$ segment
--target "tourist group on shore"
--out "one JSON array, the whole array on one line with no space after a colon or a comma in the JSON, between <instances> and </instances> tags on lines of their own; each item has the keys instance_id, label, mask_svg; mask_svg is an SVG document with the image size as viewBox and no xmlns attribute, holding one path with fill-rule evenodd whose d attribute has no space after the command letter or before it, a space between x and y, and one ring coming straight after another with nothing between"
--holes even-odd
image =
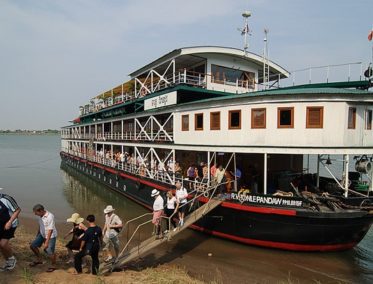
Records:
<instances>
[{"instance_id":1,"label":"tourist group on shore","mask_svg":"<svg viewBox=\"0 0 373 284\"><path fill-rule=\"evenodd\" d=\"M105 262L113 262L118 256L120 252L120 244L118 236L123 226L122 220L114 213L115 209L109 204L104 210L105 218L105 223L103 229L97 225L95 216L91 214L86 217L86 222L78 213L74 213L71 217L67 219L67 223L72 223L72 229L63 237L66 238L72 234L72 239L66 244L68 259L67 264L73 264L77 274L82 273L82 261L85 256L90 255L92 264L91 269L92 274L97 274L99 270L99 252L101 248L106 256ZM38 229L35 239L31 241L30 248L36 258L28 266L33 267L43 264L43 259L41 250L48 256L50 264L46 272L52 272L57 269L56 262L56 254L55 250L58 233L56 227L54 214L49 211L42 204L36 204L33 208L33 212L38 218ZM10 271L14 269L17 262L9 241L15 237L15 232L18 225L18 217L21 210L14 198L4 193L0 193L0 250L5 260L4 264L0 265L0 271ZM112 255L111 248L114 250L115 256Z\"/></svg>"},{"instance_id":2,"label":"tourist group on shore","mask_svg":"<svg viewBox=\"0 0 373 284\"><path fill-rule=\"evenodd\" d=\"M66 221L72 224L72 229L64 236L64 240L71 235L71 239L66 245L68 260L65 262L74 266L77 274L82 273L82 269L85 256L90 256L91 260L91 273L97 275L100 266L99 255L101 249L104 254L104 261L108 263L114 263L120 255L120 247L119 234L123 227L123 223L120 217L114 213L115 210L112 205L108 205L103 211L105 215L105 221L103 229L97 225L95 216L91 214L87 216L85 220L77 213L72 214ZM151 195L154 199L153 208L153 217L152 222L155 227L155 239L161 239L172 230L175 231L184 225L184 220L187 202L188 192L178 181L175 186L175 190L168 190L165 201L157 189L152 190ZM46 209L42 204L36 204L33 208L33 212L38 218L38 229L35 239L31 241L30 248L36 258L28 266L35 267L44 263L42 255L43 251L48 256L49 260L49 264L47 272L52 272L57 269L56 262L56 244L58 233L56 227L54 214ZM15 232L18 225L18 217L21 210L14 198L4 193L0 193L0 250L5 260L4 264L0 266L0 271L10 271L15 268L17 261L9 242L15 236ZM165 228L162 225L162 217L167 217L167 224ZM178 224L175 222L178 218Z\"/></svg>"}]
</instances>

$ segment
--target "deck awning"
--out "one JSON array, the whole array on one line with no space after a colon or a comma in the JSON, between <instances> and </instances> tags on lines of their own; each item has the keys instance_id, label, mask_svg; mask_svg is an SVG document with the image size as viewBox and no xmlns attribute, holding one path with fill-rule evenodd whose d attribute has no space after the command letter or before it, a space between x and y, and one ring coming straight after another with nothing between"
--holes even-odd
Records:
<instances>
[{"instance_id":1,"label":"deck awning","mask_svg":"<svg viewBox=\"0 0 373 284\"><path fill-rule=\"evenodd\" d=\"M253 53L246 53L242 50L234 48L214 46L198 46L194 47L188 47L176 49L135 71L128 75L132 78L138 77L152 69L164 68L171 60L176 59L177 67L176 69L180 69L186 66L191 66L195 65L199 62L205 61L209 53L210 54L221 54L238 58L243 59L249 62L253 65L256 66L259 71L263 69L263 57L260 56ZM269 64L270 74L279 74L281 78L285 78L289 77L289 72L280 66L270 60L268 63Z\"/></svg>"}]
</instances>

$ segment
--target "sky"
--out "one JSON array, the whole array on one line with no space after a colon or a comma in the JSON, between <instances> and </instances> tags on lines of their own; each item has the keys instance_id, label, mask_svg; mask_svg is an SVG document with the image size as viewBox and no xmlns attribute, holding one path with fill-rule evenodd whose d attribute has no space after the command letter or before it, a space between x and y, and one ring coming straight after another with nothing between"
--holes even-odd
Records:
<instances>
[{"instance_id":1,"label":"sky","mask_svg":"<svg viewBox=\"0 0 373 284\"><path fill-rule=\"evenodd\" d=\"M263 48L264 28L269 29L269 59L290 71L315 66L356 62L370 63L372 55L372 43L366 38L373 25L373 0L187 0L53 0L0 0L0 129L59 129L78 116L79 106L88 103L91 98L128 80L128 74L174 49L190 46L210 45L243 48L243 38L237 29L243 26L242 11L249 10L252 14L248 21L251 31L249 51L261 55Z\"/></svg>"}]
</instances>

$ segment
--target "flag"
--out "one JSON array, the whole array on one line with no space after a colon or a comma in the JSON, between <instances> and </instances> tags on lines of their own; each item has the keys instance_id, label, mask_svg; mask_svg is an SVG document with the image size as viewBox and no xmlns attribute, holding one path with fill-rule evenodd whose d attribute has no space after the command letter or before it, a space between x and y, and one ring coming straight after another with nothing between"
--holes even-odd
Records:
<instances>
[{"instance_id":1,"label":"flag","mask_svg":"<svg viewBox=\"0 0 373 284\"><path fill-rule=\"evenodd\" d=\"M368 40L371 41L372 41L373 37L373 30L371 30L368 35Z\"/></svg>"}]
</instances>

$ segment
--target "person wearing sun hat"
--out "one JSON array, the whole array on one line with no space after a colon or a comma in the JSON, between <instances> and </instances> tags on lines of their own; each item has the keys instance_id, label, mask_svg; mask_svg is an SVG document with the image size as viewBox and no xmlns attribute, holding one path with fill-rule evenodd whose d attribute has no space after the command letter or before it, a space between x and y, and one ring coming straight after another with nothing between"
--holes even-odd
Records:
<instances>
[{"instance_id":1,"label":"person wearing sun hat","mask_svg":"<svg viewBox=\"0 0 373 284\"><path fill-rule=\"evenodd\" d=\"M153 217L152 222L155 226L156 235L156 239L160 239L162 238L161 231L161 217L163 214L164 205L164 201L162 197L161 198L160 193L157 189L153 189L151 193L151 197L152 197L155 199L153 205Z\"/></svg>"},{"instance_id":2,"label":"person wearing sun hat","mask_svg":"<svg viewBox=\"0 0 373 284\"><path fill-rule=\"evenodd\" d=\"M66 220L69 223L73 223L73 227L64 237L65 240L71 233L73 236L66 246L69 258L70 259L66 262L69 264L69 263L73 263L74 259L73 249L74 250L79 250L80 248L81 243L82 239L81 239L84 234L86 227L83 223L84 222L84 218L80 217L79 213L73 213L71 217Z\"/></svg>"},{"instance_id":3,"label":"person wearing sun hat","mask_svg":"<svg viewBox=\"0 0 373 284\"><path fill-rule=\"evenodd\" d=\"M104 244L103 251L106 251L107 255L105 262L109 262L114 260L111 251L111 245L114 249L115 253L115 259L118 258L120 245L118 235L121 230L123 226L122 220L115 214L113 213L115 210L112 205L108 205L104 210L105 216L105 224L103 230L103 236L104 234L103 240Z\"/></svg>"}]
</instances>

